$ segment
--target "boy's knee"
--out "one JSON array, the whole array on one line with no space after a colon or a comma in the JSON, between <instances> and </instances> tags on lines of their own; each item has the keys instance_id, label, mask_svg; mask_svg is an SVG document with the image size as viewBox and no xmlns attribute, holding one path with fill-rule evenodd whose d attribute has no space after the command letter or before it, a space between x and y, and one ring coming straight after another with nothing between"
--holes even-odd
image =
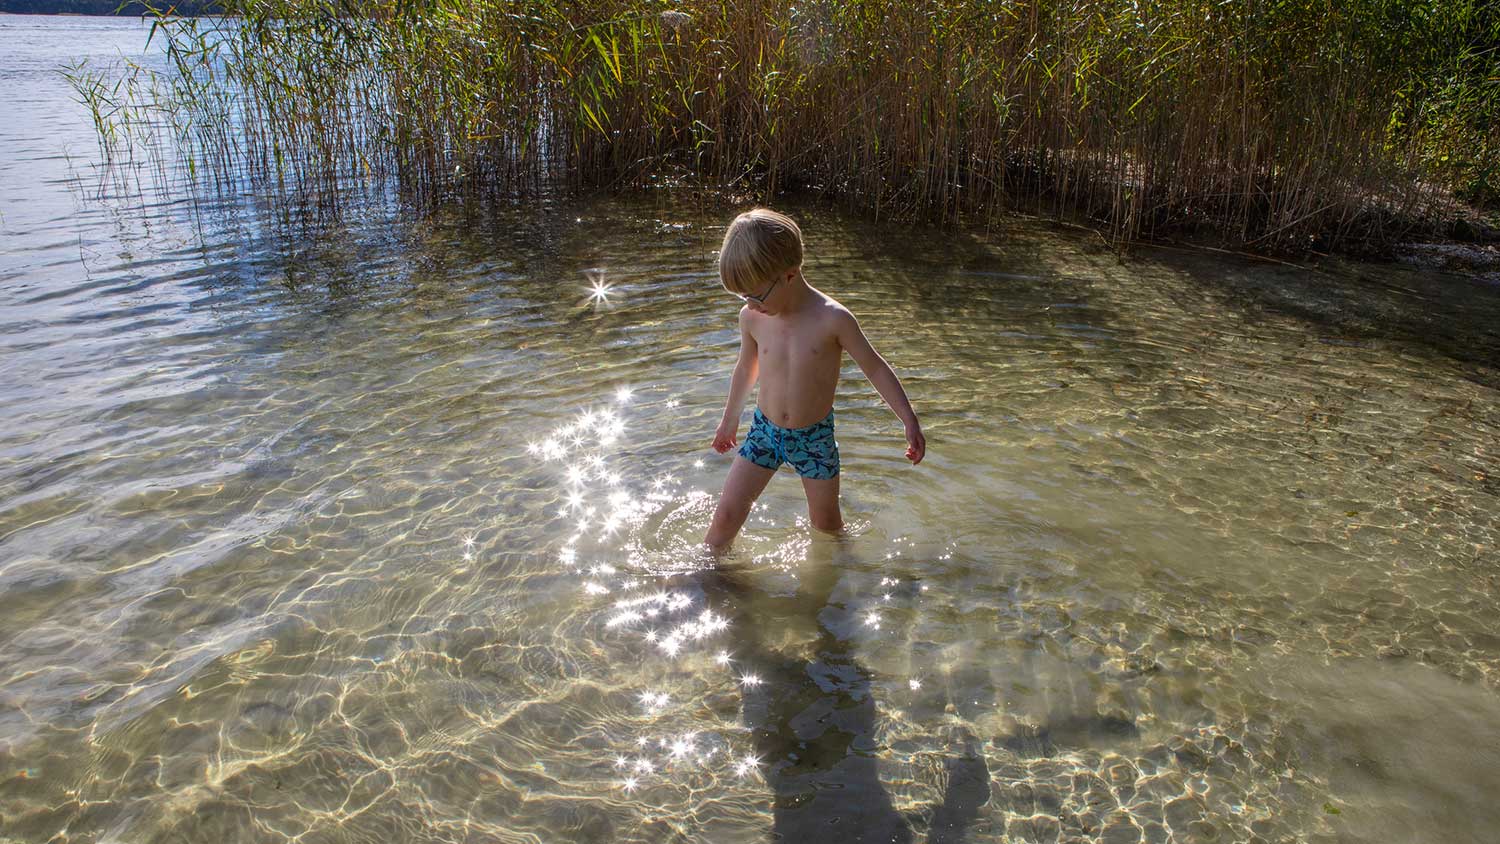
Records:
<instances>
[{"instance_id":1,"label":"boy's knee","mask_svg":"<svg viewBox=\"0 0 1500 844\"><path fill-rule=\"evenodd\" d=\"M750 505L731 503L721 501L716 510L712 521L715 526L732 526L737 528L747 520L750 510Z\"/></svg>"},{"instance_id":2,"label":"boy's knee","mask_svg":"<svg viewBox=\"0 0 1500 844\"><path fill-rule=\"evenodd\" d=\"M715 554L720 554L726 552L737 536L746 519L746 515L740 515L732 510L721 509L715 515L704 538L705 545Z\"/></svg>"},{"instance_id":3,"label":"boy's knee","mask_svg":"<svg viewBox=\"0 0 1500 844\"><path fill-rule=\"evenodd\" d=\"M720 550L735 538L748 517L750 507L721 504L716 510L705 539L706 543Z\"/></svg>"}]
</instances>

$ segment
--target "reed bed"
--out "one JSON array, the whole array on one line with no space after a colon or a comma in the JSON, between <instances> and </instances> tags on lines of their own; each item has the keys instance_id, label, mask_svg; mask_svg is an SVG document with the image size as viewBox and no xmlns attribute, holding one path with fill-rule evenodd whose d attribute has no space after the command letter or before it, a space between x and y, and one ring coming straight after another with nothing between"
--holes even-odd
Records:
<instances>
[{"instance_id":1,"label":"reed bed","mask_svg":"<svg viewBox=\"0 0 1500 844\"><path fill-rule=\"evenodd\" d=\"M1377 249L1416 227L1442 224L1461 200L1493 202L1500 179L1500 13L1486 0L995 0L683 0L674 3L609 0L227 0L225 18L159 18L153 36L166 39L174 67L169 109L197 167L225 183L246 177L322 208L334 208L350 180L391 186L420 207L460 196L526 196L555 190L695 185L771 198L784 191L815 191L883 216L952 220L1017 208L1090 222L1116 244L1189 232L1264 251Z\"/></svg>"}]
</instances>

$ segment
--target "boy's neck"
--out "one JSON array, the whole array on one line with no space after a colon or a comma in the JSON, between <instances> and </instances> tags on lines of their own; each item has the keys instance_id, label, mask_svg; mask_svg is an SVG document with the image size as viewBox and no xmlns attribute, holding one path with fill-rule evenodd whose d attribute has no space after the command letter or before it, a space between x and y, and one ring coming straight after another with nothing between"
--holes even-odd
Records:
<instances>
[{"instance_id":1,"label":"boy's neck","mask_svg":"<svg viewBox=\"0 0 1500 844\"><path fill-rule=\"evenodd\" d=\"M793 278L787 282L789 287L787 300L783 309L785 313L792 313L801 309L808 299L811 290L800 269Z\"/></svg>"}]
</instances>

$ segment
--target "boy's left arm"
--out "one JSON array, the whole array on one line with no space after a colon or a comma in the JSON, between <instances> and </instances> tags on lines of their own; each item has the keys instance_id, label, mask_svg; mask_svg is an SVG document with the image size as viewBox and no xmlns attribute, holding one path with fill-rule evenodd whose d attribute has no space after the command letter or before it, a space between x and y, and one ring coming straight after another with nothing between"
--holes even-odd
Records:
<instances>
[{"instance_id":1,"label":"boy's left arm","mask_svg":"<svg viewBox=\"0 0 1500 844\"><path fill-rule=\"evenodd\" d=\"M890 366L868 341L851 312L843 311L837 316L837 340L858 365L882 398L903 423L908 447L905 455L915 466L925 456L925 440L919 421L899 380Z\"/></svg>"}]
</instances>

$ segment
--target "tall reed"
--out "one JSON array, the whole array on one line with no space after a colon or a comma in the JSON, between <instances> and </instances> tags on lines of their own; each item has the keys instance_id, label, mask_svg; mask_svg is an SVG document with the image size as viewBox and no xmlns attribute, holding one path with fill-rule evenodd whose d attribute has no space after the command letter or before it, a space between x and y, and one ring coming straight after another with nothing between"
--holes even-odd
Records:
<instances>
[{"instance_id":1,"label":"tall reed","mask_svg":"<svg viewBox=\"0 0 1500 844\"><path fill-rule=\"evenodd\" d=\"M393 185L422 205L456 195L532 193L566 187L644 187L671 181L747 190L767 198L791 188L832 195L879 215L949 219L1019 207L1085 217L1118 242L1200 230L1256 250L1378 247L1415 225L1446 218L1456 197L1491 199L1500 176L1500 75L1495 72L1500 16L1485 0L1343 0L680 0L227 0L228 18L160 19L178 77L172 94L189 113L206 168L227 178L250 177L329 207L349 180Z\"/></svg>"}]
</instances>

